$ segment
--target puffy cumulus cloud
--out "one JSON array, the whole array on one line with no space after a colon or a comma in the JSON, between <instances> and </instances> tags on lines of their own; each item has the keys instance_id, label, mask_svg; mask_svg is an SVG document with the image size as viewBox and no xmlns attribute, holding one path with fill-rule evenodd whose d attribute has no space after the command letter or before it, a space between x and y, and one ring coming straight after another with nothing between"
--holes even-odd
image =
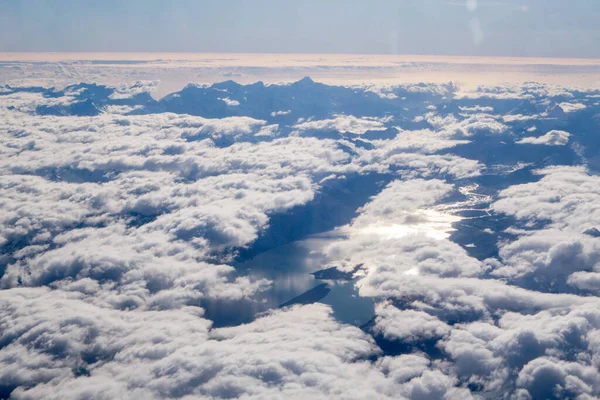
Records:
<instances>
[{"instance_id":1,"label":"puffy cumulus cloud","mask_svg":"<svg viewBox=\"0 0 600 400\"><path fill-rule=\"evenodd\" d=\"M596 206L599 195L597 177L589 175L585 167L550 167L536 172L543 177L536 182L510 187L499 193L499 198L492 206L494 210L512 215L523 221L531 228L539 228L522 231L515 240L502 243L498 252L504 265L496 267L491 274L518 282L522 286L544 291L570 292L574 290L598 293L596 272L600 272L600 244L597 237L591 234L600 222L600 216Z\"/></svg>"},{"instance_id":2,"label":"puffy cumulus cloud","mask_svg":"<svg viewBox=\"0 0 600 400\"><path fill-rule=\"evenodd\" d=\"M222 100L226 105L231 106L239 106L240 104L240 102L236 100L232 100L228 98L223 98L219 99Z\"/></svg>"},{"instance_id":3,"label":"puffy cumulus cloud","mask_svg":"<svg viewBox=\"0 0 600 400\"><path fill-rule=\"evenodd\" d=\"M577 87L567 87L559 85L552 85L535 82L525 82L512 84L505 83L501 85L492 85L480 86L474 90L463 88L456 93L455 98L466 100L480 100L505 101L509 102L515 100L537 101L541 100L545 101L549 100L561 102L568 102L576 97L580 97L583 93Z\"/></svg>"},{"instance_id":4,"label":"puffy cumulus cloud","mask_svg":"<svg viewBox=\"0 0 600 400\"><path fill-rule=\"evenodd\" d=\"M443 98L451 97L458 88L458 86L452 82L440 84L435 83L421 82L423 83L387 84L382 84L372 85L374 84L357 85L356 87L368 92L376 93L379 97L387 99L398 99L407 100L410 95L428 95Z\"/></svg>"},{"instance_id":5,"label":"puffy cumulus cloud","mask_svg":"<svg viewBox=\"0 0 600 400\"><path fill-rule=\"evenodd\" d=\"M163 160L183 159L184 150L210 147L208 143L190 143L187 138L201 136L218 139L223 136L241 136L256 133L264 126L266 122L246 117L234 117L215 120L176 114L153 114L149 116L118 116L107 114L91 117L30 116L9 112L3 122L3 128L7 134L2 136L2 143L6 152L1 168L18 172L29 172L36 169L68 165L72 167L92 169L148 169ZM26 147L31 141L38 146L30 150Z\"/></svg>"},{"instance_id":6,"label":"puffy cumulus cloud","mask_svg":"<svg viewBox=\"0 0 600 400\"><path fill-rule=\"evenodd\" d=\"M490 106L466 106L462 107L459 107L459 108L461 112L472 113L485 113L490 114L494 112L494 108Z\"/></svg>"},{"instance_id":7,"label":"puffy cumulus cloud","mask_svg":"<svg viewBox=\"0 0 600 400\"><path fill-rule=\"evenodd\" d=\"M535 286L538 290L569 291L564 285L571 274L580 271L593 271L600 267L600 244L598 239L586 235L554 229L545 229L518 238L501 246L499 254L504 264L503 266L493 271L494 276L520 280L522 286ZM572 282L581 288L587 286L580 281L585 277L594 277L590 275L577 275L580 277ZM595 286L591 284L589 288Z\"/></svg>"},{"instance_id":8,"label":"puffy cumulus cloud","mask_svg":"<svg viewBox=\"0 0 600 400\"><path fill-rule=\"evenodd\" d=\"M243 246L252 241L268 221L266 213L279 212L311 200L317 188L314 183L333 173L358 170L350 164L348 154L337 148L335 142L308 138L284 138L262 143L237 143L225 148L215 147L210 140L188 141L186 137L208 132L211 136L259 133L265 128L264 122L242 117L214 120L170 114L118 117L103 115L96 117L21 117L7 120L9 134L1 136L5 145L2 168L7 178L2 183L4 213L2 217L5 228L2 233L5 242L38 234L53 234L61 226L72 226L78 223L100 223L108 218L125 217L134 213L150 218L158 217L152 226L181 238L205 237L217 247ZM24 122L17 135L10 135L19 119Z\"/></svg>"},{"instance_id":9,"label":"puffy cumulus cloud","mask_svg":"<svg viewBox=\"0 0 600 400\"><path fill-rule=\"evenodd\" d=\"M243 246L252 241L260 230L268 223L267 213L282 211L311 200L314 195L314 186L308 176L291 176L280 170L281 178L249 173L207 177L192 185L167 172L143 172L133 171L117 175L118 179L103 183L75 183L56 181L25 175L7 175L5 181L0 185L3 195L2 204L5 211L0 220L3 224L2 235L4 242L17 242L21 240L31 240L33 244L43 243L53 235L81 224L96 225L118 218L131 219L132 214L149 219L146 228L171 234L173 239L205 238L213 248Z\"/></svg>"},{"instance_id":10,"label":"puffy cumulus cloud","mask_svg":"<svg viewBox=\"0 0 600 400\"><path fill-rule=\"evenodd\" d=\"M567 280L567 284L582 290L592 291L598 293L600 290L600 272L594 272L578 271L572 273Z\"/></svg>"},{"instance_id":11,"label":"puffy cumulus cloud","mask_svg":"<svg viewBox=\"0 0 600 400\"><path fill-rule=\"evenodd\" d=\"M599 184L600 180L597 176L588 174L586 167L580 166L556 166L542 169L535 172L542 177L539 181L520 185L514 185L500 192L497 200L492 206L495 211L513 215L519 219L533 223L538 222L550 221L553 227L560 229L565 229L571 232L580 233L600 225L600 212L597 206L600 194Z\"/></svg>"},{"instance_id":12,"label":"puffy cumulus cloud","mask_svg":"<svg viewBox=\"0 0 600 400\"><path fill-rule=\"evenodd\" d=\"M314 194L314 185L308 175L301 175L301 166L290 166L290 170L273 168L271 177L267 166L262 170L258 168L244 173L242 171L206 177L198 181L203 184L178 184L178 179L167 173L148 173L134 172L123 175L123 179L118 182L118 189L125 192L125 210L150 215L157 215L169 210L186 209L201 209L212 204L231 210L244 206L244 209L259 208L269 212L281 211L306 202L312 199ZM275 176L278 171L282 177ZM228 213L227 209L219 212Z\"/></svg>"},{"instance_id":13,"label":"puffy cumulus cloud","mask_svg":"<svg viewBox=\"0 0 600 400\"><path fill-rule=\"evenodd\" d=\"M469 398L468 391L456 387L456 377L443 372L426 358L416 355L385 357L373 362L366 359L380 352L371 338L358 328L341 325L331 317L331 308L318 304L271 312L249 324L229 328L211 329L210 324L193 306L172 311L118 311L95 306L72 294L62 295L41 288L36 290L14 289L0 293L0 303L4 311L1 319L3 351L0 359L2 382L8 387L16 387L11 396L18 399L49 398L110 398L114 397L175 398L333 398L363 399L374 398L446 398L450 399Z\"/></svg>"},{"instance_id":14,"label":"puffy cumulus cloud","mask_svg":"<svg viewBox=\"0 0 600 400\"><path fill-rule=\"evenodd\" d=\"M508 115L503 115L502 118L503 122L508 123L522 122L541 119L544 118L540 115L536 114L531 115L515 114L506 114Z\"/></svg>"},{"instance_id":15,"label":"puffy cumulus cloud","mask_svg":"<svg viewBox=\"0 0 600 400\"><path fill-rule=\"evenodd\" d=\"M275 111L271 112L271 116L273 117L287 115L292 112L290 111L292 110L282 110L280 111Z\"/></svg>"},{"instance_id":16,"label":"puffy cumulus cloud","mask_svg":"<svg viewBox=\"0 0 600 400\"><path fill-rule=\"evenodd\" d=\"M115 86L114 92L108 97L113 100L127 99L141 94L154 92L157 88L160 83L160 80L149 80L143 81L137 81L131 84L123 84Z\"/></svg>"},{"instance_id":17,"label":"puffy cumulus cloud","mask_svg":"<svg viewBox=\"0 0 600 400\"><path fill-rule=\"evenodd\" d=\"M437 131L447 136L460 138L463 137L470 137L474 135L478 135L503 134L508 132L509 127L499 120L500 118L496 116L484 113L466 114L466 118L457 118L454 114L442 115L433 112L425 114L424 119L427 123Z\"/></svg>"},{"instance_id":18,"label":"puffy cumulus cloud","mask_svg":"<svg viewBox=\"0 0 600 400\"><path fill-rule=\"evenodd\" d=\"M64 96L52 97L48 97L39 92L10 92L7 94L0 95L0 115L6 116L15 115L19 116L20 115L9 111L16 111L20 113L34 113L38 106L67 106L72 104L78 100L76 98L77 92L71 91L67 91Z\"/></svg>"},{"instance_id":19,"label":"puffy cumulus cloud","mask_svg":"<svg viewBox=\"0 0 600 400\"><path fill-rule=\"evenodd\" d=\"M544 310L527 314L517 307L510 307L519 311L505 312L501 309L508 304L509 297L526 295L527 291L520 289L512 289L504 295L507 303L501 306L490 299L499 296L494 283L489 284L479 283L485 286L477 296L487 297L483 293L488 291L487 307L500 308L504 313L497 321L461 323L453 325L451 329L430 316L422 318L422 311L418 314L422 321L420 330L411 323L416 317L407 318L407 325L391 325L387 320L383 328L391 332L402 333L411 332L411 327L420 334L430 332L441 338L437 345L451 361L452 368L457 377L473 386L483 387L483 393L499 395L506 392L506 387L514 379L520 389L516 392L536 398L564 398L569 390L575 390L576 395L587 394L592 398L598 396L597 347L598 328L597 299L569 298L549 295ZM541 374L534 379L536 366L548 364L559 370L568 365L569 373L559 373L560 379L556 382ZM568 375L573 375L577 384L573 387L566 386L565 379ZM541 296L530 291L527 297L540 305ZM552 389L542 397L539 391L544 384ZM562 386L556 389L566 391L552 394L555 384ZM451 284L455 292L458 286ZM413 305L423 307L421 302ZM558 302L552 304L552 297ZM426 309L431 314L433 309ZM448 318L443 313L440 317ZM389 313L383 315L389 318ZM476 293L469 291L472 296Z\"/></svg>"},{"instance_id":20,"label":"puffy cumulus cloud","mask_svg":"<svg viewBox=\"0 0 600 400\"><path fill-rule=\"evenodd\" d=\"M516 392L536 398L537 389L520 378L529 374L530 364L547 358L558 364L568 364L588 373L573 374L583 381L577 393L586 393L593 397L600 395L596 383L599 377L596 369L598 342L598 298L561 294L547 294L510 285L494 279L442 277L427 275L388 273L389 269L370 268L358 282L361 294L389 300L378 306L373 331L389 339L405 344L434 343L446 361L449 371L463 383L483 394L498 396L512 393L516 381L519 388ZM550 398L564 398L560 394ZM544 378L540 375L540 386Z\"/></svg>"},{"instance_id":21,"label":"puffy cumulus cloud","mask_svg":"<svg viewBox=\"0 0 600 400\"><path fill-rule=\"evenodd\" d=\"M379 172L395 172L408 179L423 177L441 177L452 176L458 178L473 177L479 175L483 166L477 161L450 154L434 154L438 151L469 143L465 140L454 140L429 130L406 131L402 130L392 139L372 141L373 148L369 150L354 148L359 155L356 161L363 171L375 170Z\"/></svg>"},{"instance_id":22,"label":"puffy cumulus cloud","mask_svg":"<svg viewBox=\"0 0 600 400\"><path fill-rule=\"evenodd\" d=\"M102 111L106 113L113 114L118 114L123 115L131 113L137 110L142 110L143 108L142 106L138 105L133 106L125 105L107 105L102 108Z\"/></svg>"},{"instance_id":23,"label":"puffy cumulus cloud","mask_svg":"<svg viewBox=\"0 0 600 400\"><path fill-rule=\"evenodd\" d=\"M372 143L375 148L374 150L365 154L373 157L369 162L377 162L401 153L419 153L428 154L460 145L471 143L466 140L453 140L430 130L418 130L414 131L400 130L395 137L385 140L373 140Z\"/></svg>"},{"instance_id":24,"label":"puffy cumulus cloud","mask_svg":"<svg viewBox=\"0 0 600 400\"><path fill-rule=\"evenodd\" d=\"M10 387L22 386L12 395L17 398L62 397L51 387L60 384L72 386L77 377L88 375L91 364L99 366L112 361L121 351L134 350L130 354L142 360L151 360L172 352L178 341L191 336L202 342L208 337L210 322L201 318L201 309L193 307L167 312L162 311L126 312L102 308L86 302L79 295L43 289L22 289L4 290L0 292L2 339L1 371L3 385ZM98 396L102 391L102 384L107 378L99 374L88 388L80 387L68 396L73 399L85 396ZM121 396L128 396L125 385L109 385L105 387L111 393L118 389ZM144 391L139 388L132 388L131 395ZM27 394L28 387L39 394Z\"/></svg>"},{"instance_id":25,"label":"puffy cumulus cloud","mask_svg":"<svg viewBox=\"0 0 600 400\"><path fill-rule=\"evenodd\" d=\"M0 220L2 228L0 235L0 241L4 242L20 240L30 236L32 243L44 243L50 236L70 227L74 227L90 218L101 218L103 210L109 211L113 205L104 201L104 193L96 184L69 184L55 185L40 177L27 175L4 175L0 183L0 190L2 194L0 204L3 210Z\"/></svg>"},{"instance_id":26,"label":"puffy cumulus cloud","mask_svg":"<svg viewBox=\"0 0 600 400\"><path fill-rule=\"evenodd\" d=\"M588 107L584 104L580 103L573 103L563 102L558 105L567 113L570 113L582 110Z\"/></svg>"},{"instance_id":27,"label":"puffy cumulus cloud","mask_svg":"<svg viewBox=\"0 0 600 400\"><path fill-rule=\"evenodd\" d=\"M255 119L248 117L227 117L220 119L214 119L206 121L202 121L199 131L201 133L224 135L228 135L249 134L253 132L255 128L264 125L265 121Z\"/></svg>"},{"instance_id":28,"label":"puffy cumulus cloud","mask_svg":"<svg viewBox=\"0 0 600 400\"><path fill-rule=\"evenodd\" d=\"M467 159L457 156L449 154L439 155L433 155L411 154L403 153L394 155L387 160L391 169L396 171L405 178L409 179L421 177L431 178L436 177L451 178L465 178L474 177L480 175L483 165L476 160Z\"/></svg>"},{"instance_id":29,"label":"puffy cumulus cloud","mask_svg":"<svg viewBox=\"0 0 600 400\"><path fill-rule=\"evenodd\" d=\"M600 394L600 375L597 370L600 329L597 297L563 293L571 290L597 293L600 255L598 240L594 235L584 232L595 219L593 197L596 191L595 177L587 174L584 167L552 167L537 172L544 176L537 182L510 187L500 193L500 199L492 205L495 210L506 212L531 223L529 229L521 231L515 240L500 242L499 261L489 260L474 275L448 276L411 271L399 274L391 257L387 265L381 262L367 267L364 275L357 281L361 294L387 300L378 306L373 330L387 339L403 343L435 341L450 369L460 382L479 388L479 392L492 396L512 394L514 398L597 398ZM494 278L508 279L510 284Z\"/></svg>"},{"instance_id":30,"label":"puffy cumulus cloud","mask_svg":"<svg viewBox=\"0 0 600 400\"><path fill-rule=\"evenodd\" d=\"M518 140L516 143L521 144L536 144L554 146L563 146L567 144L569 140L570 135L568 132L557 130L552 130L544 135L537 137L529 137Z\"/></svg>"},{"instance_id":31,"label":"puffy cumulus cloud","mask_svg":"<svg viewBox=\"0 0 600 400\"><path fill-rule=\"evenodd\" d=\"M546 354L558 357L570 357L569 351L575 349L574 344L581 338L579 334L568 330L582 325L590 335L590 340L595 337L597 326L596 308L599 300L594 297L583 297L566 294L548 294L517 287L495 279L450 278L416 275L400 275L392 281L392 274L384 279L373 273L361 279L361 289L365 294L386 298L400 299L402 308L425 312L441 320L455 322L451 331L444 335L444 349L449 352L449 344L465 343L464 348L466 352L473 352L466 342L474 343L478 342L491 353L499 353L488 358L500 357L505 362L508 355L501 352L511 353L516 357L520 355L518 349L507 351L507 344L513 340L506 336L507 331L529 330L545 342L545 350L537 353L533 358ZM580 342L577 348L584 353L592 349L586 343ZM492 339L505 337L499 342L493 343ZM489 346L497 346L491 351ZM556 338L548 338L556 334ZM522 346L528 345L526 340Z\"/></svg>"},{"instance_id":32,"label":"puffy cumulus cloud","mask_svg":"<svg viewBox=\"0 0 600 400\"><path fill-rule=\"evenodd\" d=\"M350 115L335 115L333 119L317 120L301 120L292 128L300 132L321 131L338 131L342 133L348 133L363 134L368 131L378 131L387 129L385 124L391 121L391 117L380 118L372 117L364 117L360 118Z\"/></svg>"},{"instance_id":33,"label":"puffy cumulus cloud","mask_svg":"<svg viewBox=\"0 0 600 400\"><path fill-rule=\"evenodd\" d=\"M423 311L409 310L400 310L389 303L382 303L377 306L376 311L377 316L375 320L374 331L388 339L397 340L402 340L407 342L424 340L434 338L440 338L448 334L451 330L450 326L431 315Z\"/></svg>"},{"instance_id":34,"label":"puffy cumulus cloud","mask_svg":"<svg viewBox=\"0 0 600 400\"><path fill-rule=\"evenodd\" d=\"M94 295L94 299L118 309L149 308L176 308L184 304L197 304L204 300L222 299L230 302L248 297L267 286L268 282L263 280L253 281L245 277L234 277L232 266L212 264L200 261L204 256L203 250L185 242L171 241L168 235L144 227L137 229L115 225L104 228L89 228L77 229L55 236L51 243L51 248L33 252L26 258L22 258L8 266L3 278L0 282L3 288L23 286L47 286Z\"/></svg>"},{"instance_id":35,"label":"puffy cumulus cloud","mask_svg":"<svg viewBox=\"0 0 600 400\"><path fill-rule=\"evenodd\" d=\"M357 282L363 295L388 299L401 299L405 306L426 311L443 319L454 322L474 320L493 321L493 316L498 312L512 311L522 313L533 313L543 309L573 307L588 303L597 304L597 299L582 297L570 294L557 294L543 293L518 287L495 279L479 279L475 277L439 277L432 274L425 275L409 274L393 274L391 268L385 266L378 271L377 267L369 269L364 276Z\"/></svg>"},{"instance_id":36,"label":"puffy cumulus cloud","mask_svg":"<svg viewBox=\"0 0 600 400\"><path fill-rule=\"evenodd\" d=\"M480 87L474 91L463 90L457 93L455 97L459 99L465 99L478 100L482 99L505 100L529 100L534 99L533 95L522 90L522 88L518 86L498 86L496 87Z\"/></svg>"},{"instance_id":37,"label":"puffy cumulus cloud","mask_svg":"<svg viewBox=\"0 0 600 400\"><path fill-rule=\"evenodd\" d=\"M531 361L521 372L518 377L517 383L521 389L517 390L517 395L526 398L567 398L590 399L597 397L599 380L595 369L591 367L585 367L578 363L572 362L564 362L541 358Z\"/></svg>"},{"instance_id":38,"label":"puffy cumulus cloud","mask_svg":"<svg viewBox=\"0 0 600 400\"><path fill-rule=\"evenodd\" d=\"M337 147L334 141L320 141L314 138L283 138L279 140L255 144L246 142L237 143L224 147L215 147L213 141L227 135L239 139L241 135L254 134L264 134L265 122L246 117L234 117L215 120L172 114L154 114L150 116L137 116L119 117L104 115L96 117L72 117L25 118L17 136L3 136L6 151L0 166L4 171L20 173L38 173L39 169L61 168L82 169L106 173L136 170L165 171L176 173L186 179L199 179L206 176L239 172L247 172L254 169L270 174L294 170L299 174L304 167L318 173L349 161L349 156ZM15 128L8 126L8 132L15 132ZM9 122L16 125L19 117Z\"/></svg>"},{"instance_id":39,"label":"puffy cumulus cloud","mask_svg":"<svg viewBox=\"0 0 600 400\"><path fill-rule=\"evenodd\" d=\"M215 250L224 250L229 247L241 247L253 241L257 236L258 230L267 224L268 218L265 213L256 208L237 205L235 201L223 200L207 206L189 207L167 214L159 216L154 222L150 223L149 227L170 233L177 239L186 240L196 238L208 241Z\"/></svg>"},{"instance_id":40,"label":"puffy cumulus cloud","mask_svg":"<svg viewBox=\"0 0 600 400\"><path fill-rule=\"evenodd\" d=\"M529 100L539 98L560 98L564 97L573 98L572 89L556 85L548 85L535 82L525 82L518 84L511 84L507 83L500 85L494 85L478 86L475 90L465 89L459 91L455 97L462 99L483 99L506 100Z\"/></svg>"},{"instance_id":41,"label":"puffy cumulus cloud","mask_svg":"<svg viewBox=\"0 0 600 400\"><path fill-rule=\"evenodd\" d=\"M594 344L598 333L597 303L592 301L584 306L546 310L530 315L512 312L504 314L496 324L479 322L457 325L450 335L443 339L440 345L455 361L456 373L458 377L465 377L473 384L484 385L490 393L500 392L508 380L515 379L517 388L514 395L526 398L574 398L580 395L597 397L600 389L598 385L600 376L596 368L597 351Z\"/></svg>"}]
</instances>

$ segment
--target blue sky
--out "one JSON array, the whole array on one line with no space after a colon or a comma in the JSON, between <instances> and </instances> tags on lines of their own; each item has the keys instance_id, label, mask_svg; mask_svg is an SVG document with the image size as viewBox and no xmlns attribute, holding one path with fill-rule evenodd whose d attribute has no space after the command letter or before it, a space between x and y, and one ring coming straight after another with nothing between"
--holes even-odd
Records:
<instances>
[{"instance_id":1,"label":"blue sky","mask_svg":"<svg viewBox=\"0 0 600 400\"><path fill-rule=\"evenodd\" d=\"M38 0L0 0L0 51L128 51L185 52L274 52L297 53L355 53L574 57L600 57L600 0L377 0L365 1L343 0L206 0L202 1L182 0L165 1L151 0L116 1Z\"/></svg>"}]
</instances>

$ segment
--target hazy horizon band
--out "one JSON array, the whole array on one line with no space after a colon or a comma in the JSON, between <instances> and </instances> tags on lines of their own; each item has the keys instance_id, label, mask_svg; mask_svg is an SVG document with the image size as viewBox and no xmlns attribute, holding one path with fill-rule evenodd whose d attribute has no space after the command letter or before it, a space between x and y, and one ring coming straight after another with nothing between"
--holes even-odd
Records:
<instances>
[{"instance_id":1,"label":"hazy horizon band","mask_svg":"<svg viewBox=\"0 0 600 400\"><path fill-rule=\"evenodd\" d=\"M234 53L142 53L64 52L18 53L0 52L0 83L15 86L50 86L61 87L76 81L111 85L142 80L161 81L152 93L154 97L159 98L181 89L189 83L210 84L232 79L241 84L248 84L260 81L269 84L292 82L308 76L319 82L336 85L387 85L425 83L455 83L467 88L504 84L520 84L524 82L532 82L577 88L600 89L600 59L461 56L445 56L350 54Z\"/></svg>"},{"instance_id":2,"label":"hazy horizon band","mask_svg":"<svg viewBox=\"0 0 600 400\"><path fill-rule=\"evenodd\" d=\"M393 65L398 62L418 62L460 64L522 65L600 66L600 58L576 58L526 57L483 56L429 55L401 54L371 54L349 53L237 53L185 52L0 52L0 62L32 62L41 61L50 62L73 61L103 61L112 60L135 61L206 61L217 62L222 65L251 66L269 65L273 63L279 64L284 61L289 65L321 65L325 64L362 65L368 64L379 65Z\"/></svg>"}]
</instances>

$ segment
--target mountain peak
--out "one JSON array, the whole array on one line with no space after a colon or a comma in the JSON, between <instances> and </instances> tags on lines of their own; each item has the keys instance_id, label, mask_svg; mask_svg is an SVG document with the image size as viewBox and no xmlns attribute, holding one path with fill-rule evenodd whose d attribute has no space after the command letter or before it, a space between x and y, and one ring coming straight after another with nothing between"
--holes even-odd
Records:
<instances>
[{"instance_id":1,"label":"mountain peak","mask_svg":"<svg viewBox=\"0 0 600 400\"><path fill-rule=\"evenodd\" d=\"M225 81L212 84L212 88L221 89L231 89L236 88L241 86L240 84L232 80L227 80Z\"/></svg>"},{"instance_id":2,"label":"mountain peak","mask_svg":"<svg viewBox=\"0 0 600 400\"><path fill-rule=\"evenodd\" d=\"M310 77L307 76L294 83L294 85L301 86L306 86L311 85L315 83Z\"/></svg>"}]
</instances>

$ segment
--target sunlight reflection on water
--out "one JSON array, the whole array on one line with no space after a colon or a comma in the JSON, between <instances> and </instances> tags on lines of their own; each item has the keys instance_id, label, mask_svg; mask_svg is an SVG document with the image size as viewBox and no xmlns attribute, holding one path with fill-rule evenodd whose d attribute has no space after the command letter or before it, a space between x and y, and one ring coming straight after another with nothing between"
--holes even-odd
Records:
<instances>
[{"instance_id":1,"label":"sunlight reflection on water","mask_svg":"<svg viewBox=\"0 0 600 400\"><path fill-rule=\"evenodd\" d=\"M461 218L453 215L443 213L433 210L419 210L415 213L417 217L415 219L420 222L404 224L389 224L379 223L365 227L357 228L351 228L350 234L369 235L378 235L385 239L395 239L411 235L423 235L438 240L449 239L451 232L455 230L452 226L452 224L461 220Z\"/></svg>"},{"instance_id":2,"label":"sunlight reflection on water","mask_svg":"<svg viewBox=\"0 0 600 400\"><path fill-rule=\"evenodd\" d=\"M338 320L360 326L368 321L373 315L375 299L360 297L354 281L326 281L315 279L311 272L335 266L339 268L344 266L328 257L326 249L333 244L362 237L372 240L391 241L389 246L393 246L393 241L411 236L421 236L436 240L448 240L457 229L453 226L461 221L477 217L466 217L458 215L470 210L486 211L490 200L489 196L479 193L477 184L457 188L466 197L458 201L440 204L426 209L408 210L404 213L398 213L389 220L363 221L355 220L353 224L340 227L333 230L311 235L301 240L273 248L237 265L238 270L256 278L265 278L272 281L271 289L265 295L263 307L267 309L276 307L280 304L312 288L320 282L326 282L332 291L319 302L331 305ZM415 267L403 271L407 275L419 275L419 269ZM365 271L357 271L355 277L361 276Z\"/></svg>"}]
</instances>

